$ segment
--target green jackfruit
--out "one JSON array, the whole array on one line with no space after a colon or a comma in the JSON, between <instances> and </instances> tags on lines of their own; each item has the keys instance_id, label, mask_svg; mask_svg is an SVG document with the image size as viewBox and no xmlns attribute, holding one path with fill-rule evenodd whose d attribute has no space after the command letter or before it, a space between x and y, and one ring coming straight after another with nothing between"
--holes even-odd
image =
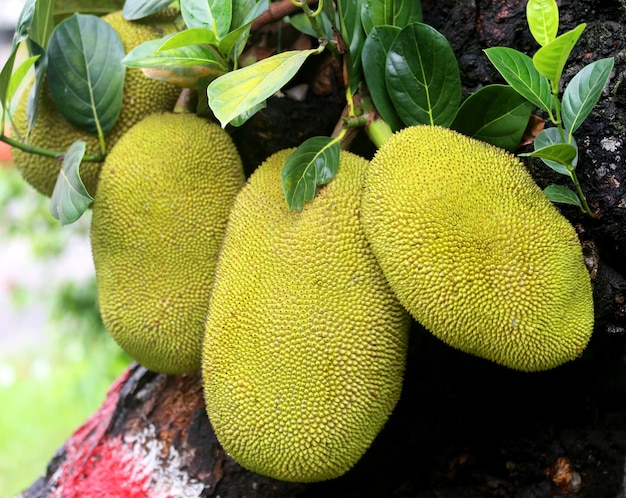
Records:
<instances>
[{"instance_id":1,"label":"green jackfruit","mask_svg":"<svg viewBox=\"0 0 626 498\"><path fill-rule=\"evenodd\" d=\"M592 332L594 320L590 279L583 260L580 243L572 226L556 209L534 182L520 161L505 151L441 127L415 126L396 133L377 151L367 175L362 200L362 222L377 259L397 297L417 320L439 338L453 347L515 369L530 371L549 369L576 358L586 346Z\"/></svg>"},{"instance_id":2,"label":"green jackfruit","mask_svg":"<svg viewBox=\"0 0 626 498\"><path fill-rule=\"evenodd\" d=\"M93 210L91 239L101 313L105 326L121 347L141 364L154 371L173 374L198 370L200 366L201 347L206 312L215 265L231 206L245 179L240 158L228 134L217 125L191 114L153 114L135 125L117 142L105 161Z\"/></svg>"},{"instance_id":3,"label":"green jackfruit","mask_svg":"<svg viewBox=\"0 0 626 498\"><path fill-rule=\"evenodd\" d=\"M140 69L127 68L125 76L123 102L120 115L115 125L105 137L108 151L119 138L136 123L153 112L172 111L181 89L172 85L145 77ZM37 146L62 152L67 150L71 144L77 140L86 141L86 154L97 154L101 151L98 137L81 130L66 121L55 105L45 84L41 93L36 124L30 133L29 142ZM126 53L142 43L176 31L176 26L173 21L175 11L171 8L168 15L160 15L150 23L131 22L123 19L121 11L109 14L101 18L111 25L121 38ZM52 195L61 166L57 160L34 154L26 153L13 147L15 165L27 182L40 192L48 196ZM98 176L103 163L83 162L80 171L82 180L91 195L96 195ZM28 127L26 111L27 92L16 109L14 120L18 131L25 137Z\"/></svg>"},{"instance_id":4,"label":"green jackfruit","mask_svg":"<svg viewBox=\"0 0 626 498\"><path fill-rule=\"evenodd\" d=\"M329 479L343 474L361 457L384 424L400 394L406 352L409 317L393 295L365 239L359 223L360 188L368 161L347 152L341 152L339 173L301 212L289 211L281 187L281 169L290 149L273 155L255 171L234 202L218 264L208 315L202 362L207 411L218 438L225 451L247 469L282 480L307 482Z\"/></svg>"}]
</instances>

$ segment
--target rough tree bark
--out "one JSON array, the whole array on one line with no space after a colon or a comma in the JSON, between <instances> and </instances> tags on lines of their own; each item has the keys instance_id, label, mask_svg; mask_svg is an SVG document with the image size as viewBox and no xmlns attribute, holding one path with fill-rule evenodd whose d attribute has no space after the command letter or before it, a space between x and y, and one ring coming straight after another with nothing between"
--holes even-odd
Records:
<instances>
[{"instance_id":1,"label":"rough tree bark","mask_svg":"<svg viewBox=\"0 0 626 498\"><path fill-rule=\"evenodd\" d=\"M596 327L590 345L579 360L548 372L532 374L515 372L450 349L414 323L403 395L393 415L364 458L347 475L331 481L306 485L280 482L248 472L226 456L216 440L204 410L200 374L167 377L133 365L112 387L102 407L66 442L48 466L47 473L23 493L22 497L219 497L342 497L383 496L406 497L625 497L626 433L626 176L623 149L626 139L625 35L626 29L626 1L564 0L560 2L561 32L585 21L588 25L567 69L568 79L584 65L603 57L616 56L615 70L600 103L576 136L581 149L578 172L597 220L585 216L574 207L558 206L580 233L594 285ZM481 50L494 46L509 46L532 55L537 48L525 25L525 0L428 0L424 2L425 20L447 36L459 60L465 93L500 80ZM304 103L279 98L234 135L249 170L270 153L317 134L330 134L341 111L340 91L321 96L310 95ZM566 181L535 161L528 164L539 186ZM373 149L358 138L354 145L369 155Z\"/></svg>"}]
</instances>

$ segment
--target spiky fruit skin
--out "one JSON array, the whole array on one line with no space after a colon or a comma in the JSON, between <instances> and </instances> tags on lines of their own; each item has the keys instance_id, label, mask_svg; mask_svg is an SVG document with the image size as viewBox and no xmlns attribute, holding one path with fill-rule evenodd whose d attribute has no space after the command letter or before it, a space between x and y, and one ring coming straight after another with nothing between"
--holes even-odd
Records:
<instances>
[{"instance_id":1,"label":"spiky fruit skin","mask_svg":"<svg viewBox=\"0 0 626 498\"><path fill-rule=\"evenodd\" d=\"M121 112L116 124L104 138L109 151L120 137L134 125L149 114L172 110L180 93L180 88L163 82L146 78L140 69L127 68L124 83L124 92ZM46 84L41 92L37 119L28 141L37 146L61 152L65 152L74 141L81 140L86 142L86 154L95 155L101 152L98 137L79 129L66 121L53 102ZM158 17L153 24L125 21L120 11L106 15L102 19L111 25L121 38L126 53L145 41L155 39L176 31L172 15ZM42 194L51 196L62 164L55 159L28 153L13 147L15 165L26 181ZM102 162L82 162L80 170L81 179L92 196L96 193L99 173L102 166ZM26 104L29 91L25 93L15 112L15 123L22 136L26 135L28 127Z\"/></svg>"},{"instance_id":2,"label":"spiky fruit skin","mask_svg":"<svg viewBox=\"0 0 626 498\"><path fill-rule=\"evenodd\" d=\"M105 326L119 345L138 362L153 371L173 374L195 371L200 368L201 347L205 318L214 270L230 209L235 197L245 180L241 161L228 134L217 125L191 114L166 114L151 115L136 125L119 140L105 161L93 210L91 237L101 314Z\"/></svg>"},{"instance_id":3,"label":"spiky fruit skin","mask_svg":"<svg viewBox=\"0 0 626 498\"><path fill-rule=\"evenodd\" d=\"M281 169L290 149L274 154L256 170L235 201L219 259L208 315L202 362L207 411L218 438L225 451L247 469L282 480L308 482L334 478L348 471L367 449L393 409L400 394L407 343L408 314L395 299L367 243L359 223L360 187L368 161L342 151L338 175L300 212L289 211L281 187Z\"/></svg>"},{"instance_id":4,"label":"spiky fruit skin","mask_svg":"<svg viewBox=\"0 0 626 498\"><path fill-rule=\"evenodd\" d=\"M556 209L534 182L520 161L503 150L440 127L416 126L400 131L383 144L373 159L366 179L362 201L362 221L366 235L387 278L397 297L413 316L435 335L453 347L518 370L535 371L549 369L576 358L586 346L592 332L594 320L590 279L583 260L580 243L572 226Z\"/></svg>"}]
</instances>

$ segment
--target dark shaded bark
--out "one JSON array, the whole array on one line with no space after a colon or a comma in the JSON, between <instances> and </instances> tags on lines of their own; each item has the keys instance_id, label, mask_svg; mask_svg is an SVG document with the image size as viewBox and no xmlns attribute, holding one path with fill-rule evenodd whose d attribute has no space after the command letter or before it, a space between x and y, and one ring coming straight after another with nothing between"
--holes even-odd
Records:
<instances>
[{"instance_id":1,"label":"dark shaded bark","mask_svg":"<svg viewBox=\"0 0 626 498\"><path fill-rule=\"evenodd\" d=\"M415 497L625 497L626 433L626 174L623 150L626 139L626 90L624 86L626 13L624 1L561 1L561 32L587 21L587 28L567 67L567 80L588 63L603 57L616 56L615 70L600 102L575 136L580 146L579 177L597 218L592 220L574 207L558 206L579 232L594 284L596 326L591 343L579 360L547 372L530 374L512 371L448 348L414 323L402 398L387 425L359 463L342 478L308 485L280 482L248 472L226 456L215 439L203 405L200 375L168 377L134 366L113 386L103 407L61 448L44 476L22 495L30 498L50 496L90 496L351 497L374 496ZM424 3L426 21L447 35L460 63L465 94L489 83L501 81L481 50L494 46L510 46L531 55L538 49L525 24L525 0L461 0L440 2L429 0ZM271 99L269 107L233 134L250 170L273 151L297 144L309 136L330 133L342 109L340 90L299 103L286 99ZM537 161L527 163L539 185L569 182ZM372 154L373 148L357 138L362 154Z\"/></svg>"}]
</instances>

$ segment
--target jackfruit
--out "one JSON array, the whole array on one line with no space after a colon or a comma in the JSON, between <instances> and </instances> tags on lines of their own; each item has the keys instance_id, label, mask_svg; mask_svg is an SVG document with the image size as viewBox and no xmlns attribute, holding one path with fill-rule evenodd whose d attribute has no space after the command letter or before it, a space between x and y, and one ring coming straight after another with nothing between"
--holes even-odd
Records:
<instances>
[{"instance_id":1,"label":"jackfruit","mask_svg":"<svg viewBox=\"0 0 626 498\"><path fill-rule=\"evenodd\" d=\"M104 164L93 209L91 239L101 314L105 326L119 345L138 362L153 371L174 374L199 370L205 318L214 270L228 215L236 194L245 181L241 160L228 134L217 125L192 114L166 114L150 115L130 129L114 146Z\"/></svg>"},{"instance_id":2,"label":"jackfruit","mask_svg":"<svg viewBox=\"0 0 626 498\"><path fill-rule=\"evenodd\" d=\"M280 480L306 482L330 479L345 473L365 452L392 411L400 394L406 352L409 316L394 297L366 241L359 222L360 188L368 161L347 152L341 152L339 172L301 212L289 210L281 188L281 169L291 150L284 150L273 155L254 172L235 200L218 264L208 313L202 363L207 412L223 449L245 468Z\"/></svg>"},{"instance_id":3,"label":"jackfruit","mask_svg":"<svg viewBox=\"0 0 626 498\"><path fill-rule=\"evenodd\" d=\"M147 78L140 69L126 68L122 109L116 125L105 135L108 151L120 137L136 123L146 116L155 112L172 111L181 89L167 83ZM55 105L45 83L40 96L37 121L29 136L29 142L37 146L62 152L67 150L71 144L77 140L86 141L86 154L100 154L100 146L98 137L79 129L66 121ZM153 23L130 22L123 19L121 11L106 15L102 19L111 25L120 37L126 53L145 41L158 38L176 31L174 9L167 9L165 13L151 19ZM62 164L54 159L35 154L27 153L14 147L13 151L15 164L25 180L44 195L51 196ZM102 163L92 162L83 162L80 169L81 178L91 196L96 194L98 178ZM14 119L16 127L22 137L26 136L28 125L26 107L28 95L27 91L16 109Z\"/></svg>"},{"instance_id":4,"label":"jackfruit","mask_svg":"<svg viewBox=\"0 0 626 498\"><path fill-rule=\"evenodd\" d=\"M398 299L420 323L445 342L453 347L514 369L529 371L550 369L578 357L590 339L594 321L591 285L575 230L541 191L520 161L503 150L444 128L417 125L398 132L382 145L373 159L365 181L362 199L362 221L365 232L379 263Z\"/></svg>"}]
</instances>

